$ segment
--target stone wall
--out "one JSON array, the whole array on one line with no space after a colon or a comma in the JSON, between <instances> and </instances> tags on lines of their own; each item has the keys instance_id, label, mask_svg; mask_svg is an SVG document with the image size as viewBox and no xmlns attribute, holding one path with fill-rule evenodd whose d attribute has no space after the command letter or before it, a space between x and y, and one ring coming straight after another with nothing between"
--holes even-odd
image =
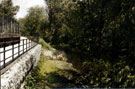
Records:
<instances>
[{"instance_id":1,"label":"stone wall","mask_svg":"<svg viewBox=\"0 0 135 89\"><path fill-rule=\"evenodd\" d=\"M2 74L1 77L1 87L0 89L18 89L20 88L23 81L25 77L31 69L35 66L36 66L37 63L40 58L41 50L41 45L38 45L36 46L32 49L23 55L15 61L10 65L8 66L10 66L7 71Z\"/></svg>"}]
</instances>

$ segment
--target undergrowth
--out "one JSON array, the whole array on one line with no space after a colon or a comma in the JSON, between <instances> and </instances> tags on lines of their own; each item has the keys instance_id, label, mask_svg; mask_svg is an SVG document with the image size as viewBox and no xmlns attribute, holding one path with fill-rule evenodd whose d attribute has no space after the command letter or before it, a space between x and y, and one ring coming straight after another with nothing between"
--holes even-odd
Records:
<instances>
[{"instance_id":1,"label":"undergrowth","mask_svg":"<svg viewBox=\"0 0 135 89\"><path fill-rule=\"evenodd\" d=\"M84 62L81 67L81 74L78 76L76 76L76 84L80 87L92 87L109 88L135 88L135 71L134 67L132 67L129 65L124 61L123 60L118 62L114 64L111 63L103 60L101 59L99 60L95 59L94 61Z\"/></svg>"},{"instance_id":2,"label":"undergrowth","mask_svg":"<svg viewBox=\"0 0 135 89\"><path fill-rule=\"evenodd\" d=\"M40 60L37 65L32 71L26 78L25 81L25 88L28 89L39 89L54 88L67 88L76 86L74 84L74 83L72 74L76 73L71 69L69 68L71 67L67 68L68 66L67 64L67 66L64 64L62 63L66 63L61 61L55 60L50 60L48 59L42 54L40 58Z\"/></svg>"},{"instance_id":3,"label":"undergrowth","mask_svg":"<svg viewBox=\"0 0 135 89\"><path fill-rule=\"evenodd\" d=\"M39 42L42 46L43 48L49 50L53 51L56 50L52 47L51 46L51 45L47 43L41 38L40 37Z\"/></svg>"}]
</instances>

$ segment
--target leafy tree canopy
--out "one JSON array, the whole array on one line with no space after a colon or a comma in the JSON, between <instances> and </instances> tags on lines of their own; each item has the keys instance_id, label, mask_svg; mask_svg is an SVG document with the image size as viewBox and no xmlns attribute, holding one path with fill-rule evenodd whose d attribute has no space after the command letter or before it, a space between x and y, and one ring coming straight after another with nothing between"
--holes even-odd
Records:
<instances>
[{"instance_id":1,"label":"leafy tree canopy","mask_svg":"<svg viewBox=\"0 0 135 89\"><path fill-rule=\"evenodd\" d=\"M27 36L39 36L43 37L43 36L45 32L43 31L45 31L45 27L47 27L46 22L47 24L47 17L46 19L45 9L41 7L37 6L33 7L30 8L26 17L22 19L20 19L21 30L22 34L26 35Z\"/></svg>"},{"instance_id":2,"label":"leafy tree canopy","mask_svg":"<svg viewBox=\"0 0 135 89\"><path fill-rule=\"evenodd\" d=\"M0 16L5 16L9 18L14 18L14 14L15 16L18 10L19 10L19 6L13 6L12 0L2 0L1 4L0 5Z\"/></svg>"}]
</instances>

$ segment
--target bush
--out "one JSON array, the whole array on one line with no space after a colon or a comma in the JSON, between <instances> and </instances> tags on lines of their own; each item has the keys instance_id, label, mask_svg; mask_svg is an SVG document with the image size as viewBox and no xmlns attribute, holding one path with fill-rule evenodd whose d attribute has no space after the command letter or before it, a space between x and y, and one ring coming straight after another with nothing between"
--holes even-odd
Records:
<instances>
[{"instance_id":1,"label":"bush","mask_svg":"<svg viewBox=\"0 0 135 89\"><path fill-rule=\"evenodd\" d=\"M80 87L92 87L111 88L111 87L114 88L131 87L135 87L135 70L133 70L133 67L128 66L130 65L127 65L125 61L120 61L115 64L112 64L101 59L99 60L95 59L94 61L88 62L84 62L81 67L82 67L81 70L82 68L81 72L82 72L76 80L77 85Z\"/></svg>"}]
</instances>

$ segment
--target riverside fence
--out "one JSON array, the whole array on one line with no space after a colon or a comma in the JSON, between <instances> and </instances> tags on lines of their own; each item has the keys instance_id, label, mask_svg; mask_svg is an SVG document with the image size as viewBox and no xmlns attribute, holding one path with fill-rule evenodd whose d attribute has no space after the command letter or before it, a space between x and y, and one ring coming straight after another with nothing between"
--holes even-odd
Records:
<instances>
[{"instance_id":1,"label":"riverside fence","mask_svg":"<svg viewBox=\"0 0 135 89\"><path fill-rule=\"evenodd\" d=\"M0 47L0 70L4 69L4 68L10 64L23 54L25 53L37 45L37 43L31 40L27 39L24 39L20 40L16 40L5 42L7 41L0 42L0 45L4 45ZM9 45L10 42L10 46L8 46L7 47L7 43Z\"/></svg>"}]
</instances>

